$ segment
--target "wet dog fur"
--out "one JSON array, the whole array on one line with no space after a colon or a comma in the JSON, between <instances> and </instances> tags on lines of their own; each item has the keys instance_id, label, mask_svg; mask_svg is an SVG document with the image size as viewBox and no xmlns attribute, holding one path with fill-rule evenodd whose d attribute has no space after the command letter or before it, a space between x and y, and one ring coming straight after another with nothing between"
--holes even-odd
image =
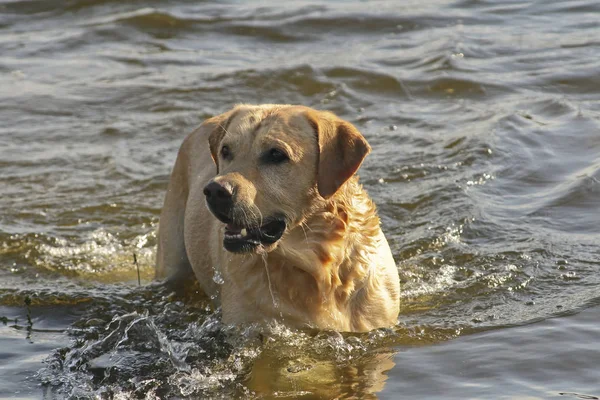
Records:
<instances>
[{"instance_id":1,"label":"wet dog fur","mask_svg":"<svg viewBox=\"0 0 600 400\"><path fill-rule=\"evenodd\" d=\"M397 269L387 242L381 230L375 206L354 175L371 148L355 126L330 113L301 106L279 105L239 105L230 111L207 120L184 140L172 172L159 225L156 278L178 286L195 276L204 291L221 306L224 322L236 324L277 320L289 326L348 331L364 331L395 325L399 310L399 281Z\"/></svg>"}]
</instances>

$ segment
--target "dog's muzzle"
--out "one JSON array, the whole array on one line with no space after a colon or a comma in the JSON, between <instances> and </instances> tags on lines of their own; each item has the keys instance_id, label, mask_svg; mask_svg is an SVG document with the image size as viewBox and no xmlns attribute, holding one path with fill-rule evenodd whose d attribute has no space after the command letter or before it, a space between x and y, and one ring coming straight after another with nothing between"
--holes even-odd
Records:
<instances>
[{"instance_id":1,"label":"dog's muzzle","mask_svg":"<svg viewBox=\"0 0 600 400\"><path fill-rule=\"evenodd\" d=\"M210 181L203 190L208 208L215 217L225 224L223 244L224 248L231 252L239 253L252 251L256 249L260 246L267 247L275 243L281 238L287 227L285 220L282 216L273 216L265 219L261 225L247 221L238 221L233 218L234 201L233 196L234 190L228 185Z\"/></svg>"},{"instance_id":2,"label":"dog's muzzle","mask_svg":"<svg viewBox=\"0 0 600 400\"><path fill-rule=\"evenodd\" d=\"M277 242L282 236L286 228L286 222L281 218L272 218L266 223L258 227L249 228L245 228L228 223L225 227L223 243L225 249L231 252L246 252L255 250L259 246L268 246Z\"/></svg>"}]
</instances>

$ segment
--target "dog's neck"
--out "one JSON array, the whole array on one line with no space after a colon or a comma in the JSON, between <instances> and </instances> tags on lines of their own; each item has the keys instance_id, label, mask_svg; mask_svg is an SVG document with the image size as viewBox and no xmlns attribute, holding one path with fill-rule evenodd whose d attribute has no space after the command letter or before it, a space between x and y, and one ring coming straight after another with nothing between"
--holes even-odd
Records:
<instances>
[{"instance_id":1,"label":"dog's neck","mask_svg":"<svg viewBox=\"0 0 600 400\"><path fill-rule=\"evenodd\" d=\"M339 297L349 296L367 276L369 272L369 251L376 251L368 247L372 238L376 237L380 229L375 206L359 183L357 178L353 178L344 184L333 197L322 202L316 212L312 213L303 224L291 231L277 250L288 259L292 258L296 262L293 266L310 274L317 282L320 294L333 293Z\"/></svg>"},{"instance_id":2,"label":"dog's neck","mask_svg":"<svg viewBox=\"0 0 600 400\"><path fill-rule=\"evenodd\" d=\"M243 293L253 299L263 312L270 311L275 318L291 318L301 322L305 317L298 314L298 310L311 310L310 315L324 315L323 320L339 320L340 325L330 328L341 330L352 330L351 321L342 321L354 297L369 285L369 281L372 255L377 251L375 238L380 236L379 222L374 205L354 177L344 184L333 197L321 202L315 210L298 226L288 232L275 250L262 256L245 257L227 268L232 285L231 290L240 291L246 288L254 293ZM260 287L260 282L268 282L268 287Z\"/></svg>"}]
</instances>

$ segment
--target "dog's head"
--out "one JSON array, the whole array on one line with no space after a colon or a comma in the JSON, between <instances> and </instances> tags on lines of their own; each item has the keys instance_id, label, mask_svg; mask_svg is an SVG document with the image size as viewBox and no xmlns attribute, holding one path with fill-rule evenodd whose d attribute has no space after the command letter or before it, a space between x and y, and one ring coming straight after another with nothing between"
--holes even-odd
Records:
<instances>
[{"instance_id":1,"label":"dog's head","mask_svg":"<svg viewBox=\"0 0 600 400\"><path fill-rule=\"evenodd\" d=\"M232 252L269 251L274 249L286 230L294 228L313 212L316 204L322 204L324 199L329 199L355 173L370 150L370 146L354 126L340 119L331 113L318 111L306 107L274 105L251 106L241 105L231 111L205 121L210 126L215 126L209 136L209 146L218 174L206 184L204 191L207 206L214 216L225 224L224 248Z\"/></svg>"}]
</instances>

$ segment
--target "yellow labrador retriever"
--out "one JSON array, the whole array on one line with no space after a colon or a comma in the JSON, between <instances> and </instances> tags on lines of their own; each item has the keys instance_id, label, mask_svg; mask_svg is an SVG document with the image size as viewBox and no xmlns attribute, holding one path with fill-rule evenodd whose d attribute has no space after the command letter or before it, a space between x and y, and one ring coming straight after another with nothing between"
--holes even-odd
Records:
<instances>
[{"instance_id":1,"label":"yellow labrador retriever","mask_svg":"<svg viewBox=\"0 0 600 400\"><path fill-rule=\"evenodd\" d=\"M262 322L275 319L290 326L349 331L364 331L395 325L399 311L399 276L389 246L381 230L375 206L354 175L371 148L354 126L330 113L299 106L281 105L239 105L227 113L208 119L183 141L173 170L160 220L156 277L177 284L196 276L202 289L221 305L224 323Z\"/></svg>"}]
</instances>

